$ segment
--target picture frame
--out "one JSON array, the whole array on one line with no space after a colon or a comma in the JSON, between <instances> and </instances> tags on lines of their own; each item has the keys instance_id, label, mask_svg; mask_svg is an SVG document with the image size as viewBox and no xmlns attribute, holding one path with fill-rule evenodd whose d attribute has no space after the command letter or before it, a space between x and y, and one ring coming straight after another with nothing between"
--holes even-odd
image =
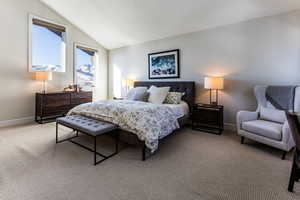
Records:
<instances>
[{"instance_id":1,"label":"picture frame","mask_svg":"<svg viewBox=\"0 0 300 200\"><path fill-rule=\"evenodd\" d=\"M148 54L148 73L149 79L163 79L180 78L180 51L179 49L176 49L172 50L164 51L153 53Z\"/></svg>"}]
</instances>

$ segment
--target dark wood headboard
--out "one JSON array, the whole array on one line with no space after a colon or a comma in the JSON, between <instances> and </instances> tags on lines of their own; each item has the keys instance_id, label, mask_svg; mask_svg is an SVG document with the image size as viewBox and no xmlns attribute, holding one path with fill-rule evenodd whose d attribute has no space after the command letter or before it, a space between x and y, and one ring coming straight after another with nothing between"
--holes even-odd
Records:
<instances>
[{"instance_id":1,"label":"dark wood headboard","mask_svg":"<svg viewBox=\"0 0 300 200\"><path fill-rule=\"evenodd\" d=\"M152 86L153 85L159 87L170 87L170 91L173 92L184 92L185 94L182 99L189 104L190 108L195 102L195 82L191 81L177 81L167 82L149 81L138 81L134 82L134 87L146 87L148 88Z\"/></svg>"}]
</instances>

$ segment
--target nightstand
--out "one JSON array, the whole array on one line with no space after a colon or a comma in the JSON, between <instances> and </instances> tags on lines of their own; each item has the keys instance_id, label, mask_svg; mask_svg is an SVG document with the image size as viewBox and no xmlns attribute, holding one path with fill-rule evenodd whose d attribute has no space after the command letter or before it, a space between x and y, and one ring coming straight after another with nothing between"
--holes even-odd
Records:
<instances>
[{"instance_id":1,"label":"nightstand","mask_svg":"<svg viewBox=\"0 0 300 200\"><path fill-rule=\"evenodd\" d=\"M193 105L192 109L192 113L191 117L192 121L192 127L194 130L198 130L212 133L216 134L221 135L224 129L223 114L223 107L222 105L202 104L201 103Z\"/></svg>"}]
</instances>

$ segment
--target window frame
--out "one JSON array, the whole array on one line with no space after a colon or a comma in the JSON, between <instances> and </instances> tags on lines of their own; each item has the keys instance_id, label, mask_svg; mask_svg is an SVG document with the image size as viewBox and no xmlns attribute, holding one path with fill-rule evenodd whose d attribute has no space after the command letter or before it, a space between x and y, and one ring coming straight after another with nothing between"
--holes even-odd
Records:
<instances>
[{"instance_id":1,"label":"window frame","mask_svg":"<svg viewBox=\"0 0 300 200\"><path fill-rule=\"evenodd\" d=\"M97 74L97 67L99 67L99 50L98 48L93 46L80 43L76 42L75 42L73 46L73 82L74 84L78 84L77 79L77 75L76 77L77 71L76 73L77 63L77 51L76 51L78 47L82 47L90 49L95 51L95 55L93 57L93 64L95 68L95 77ZM94 80L95 82L97 81L95 80ZM96 83L95 84L96 86Z\"/></svg>"},{"instance_id":2,"label":"window frame","mask_svg":"<svg viewBox=\"0 0 300 200\"><path fill-rule=\"evenodd\" d=\"M54 72L66 72L67 61L68 45L68 27L66 24L58 23L52 20L47 19L42 17L36 16L38 15L29 14L28 19L28 71L31 72L40 71L38 70L33 70L32 61L32 33L33 23L33 19L37 19L45 22L60 26L62 26L65 28L65 32L63 32L62 37L63 40L65 44L64 56L63 54L61 60L62 66L62 70Z\"/></svg>"}]
</instances>

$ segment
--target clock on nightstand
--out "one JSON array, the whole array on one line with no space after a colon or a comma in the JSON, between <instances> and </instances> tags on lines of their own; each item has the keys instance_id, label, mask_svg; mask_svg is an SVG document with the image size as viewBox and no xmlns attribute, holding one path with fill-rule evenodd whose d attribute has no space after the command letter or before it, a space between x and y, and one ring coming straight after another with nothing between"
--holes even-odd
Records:
<instances>
[{"instance_id":1,"label":"clock on nightstand","mask_svg":"<svg viewBox=\"0 0 300 200\"><path fill-rule=\"evenodd\" d=\"M221 135L224 129L223 115L223 111L224 107L221 105L205 104L197 103L199 104L194 104L192 108L192 113L191 117L192 121L192 127L194 130L198 130L212 133L216 134Z\"/></svg>"}]
</instances>

